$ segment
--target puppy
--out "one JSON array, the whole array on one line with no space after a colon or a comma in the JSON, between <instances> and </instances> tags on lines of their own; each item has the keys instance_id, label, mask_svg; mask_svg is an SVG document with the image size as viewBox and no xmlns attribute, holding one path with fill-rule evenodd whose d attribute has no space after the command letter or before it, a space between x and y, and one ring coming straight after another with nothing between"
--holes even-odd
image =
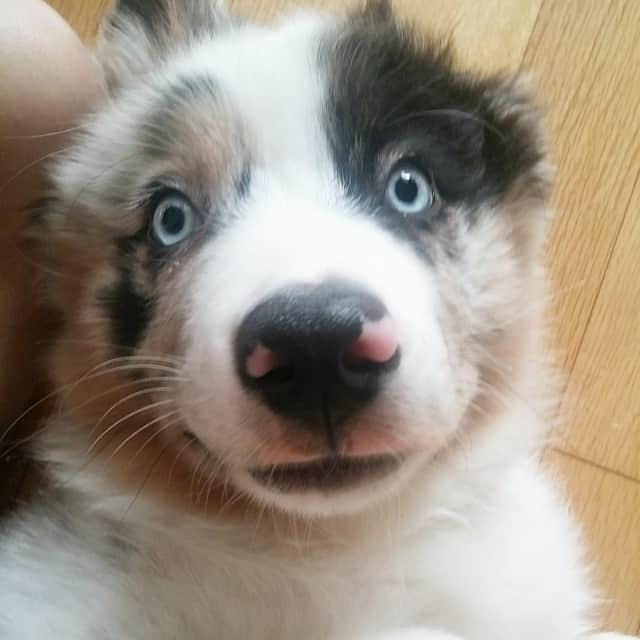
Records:
<instances>
[{"instance_id":1,"label":"puppy","mask_svg":"<svg viewBox=\"0 0 640 640\"><path fill-rule=\"evenodd\" d=\"M39 440L37 455L46 462L52 487L10 523L0 544L0 637L12 639L276 639L569 640L591 633L594 606L578 530L536 461L545 437L545 370L540 362L538 253L544 235L550 177L537 113L519 79L477 77L457 71L447 46L415 33L379 1L345 18L299 12L268 28L233 19L212 0L124 0L105 27L99 51L110 96L86 123L74 146L51 168L51 196L32 224L33 251L46 276L40 287L61 328L48 362L58 405Z\"/></svg>"}]
</instances>

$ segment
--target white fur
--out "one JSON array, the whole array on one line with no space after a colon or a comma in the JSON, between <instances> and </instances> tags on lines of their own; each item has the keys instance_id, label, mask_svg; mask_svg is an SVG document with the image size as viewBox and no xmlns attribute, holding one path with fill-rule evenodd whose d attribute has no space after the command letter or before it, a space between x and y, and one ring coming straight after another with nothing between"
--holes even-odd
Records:
<instances>
[{"instance_id":1,"label":"white fur","mask_svg":"<svg viewBox=\"0 0 640 640\"><path fill-rule=\"evenodd\" d=\"M407 626L423 629L418 637L431 638L428 629L438 629L467 640L578 638L590 628L585 618L592 605L582 564L580 539L568 514L538 467L524 452L513 457L512 420L521 424L531 417L514 410L484 443L479 441L471 454L463 451L426 469L400 499L381 506L356 520L335 518L301 526L296 538L284 524L265 516L265 531L180 517L142 499L124 518L126 540L140 548L139 556L113 547L97 517L104 515L117 522L125 511L131 496L115 499L86 492L95 520L80 516L87 504L66 504L67 518L75 523L72 531L33 513L3 549L0 564L0 629L4 637L31 640L55 631L55 636L73 639L126 637L133 640L218 637L231 640L247 638L373 638L385 631L390 639Z\"/></svg>"},{"instance_id":2,"label":"white fur","mask_svg":"<svg viewBox=\"0 0 640 640\"><path fill-rule=\"evenodd\" d=\"M438 320L439 298L432 273L418 256L345 201L336 183L321 129L323 90L313 60L315 40L327 29L325 21L302 14L276 31L253 27L204 44L170 68L170 72L203 71L213 74L242 118L252 152L252 186L249 200L236 214L237 220L201 253L189 301L191 321L186 330L187 356L184 372L190 381L180 389L190 428L232 467L234 482L262 499L316 513L369 502L360 490L351 496L271 495L251 479L245 468L257 462L249 457L270 430L277 436L278 422L267 409L248 397L234 373L232 346L234 334L241 321L254 305L287 284L316 283L335 276L356 282L380 297L394 319L405 354L399 371L382 399L361 416L361 421L403 425L395 435L417 454L402 470L396 484L388 481L366 489L369 499L391 491L423 461L440 449L459 421L464 404L456 395L456 372L452 370ZM274 70L278 75L278 89L274 91ZM245 70L254 70L248 83ZM221 407L218 398L228 400Z\"/></svg>"},{"instance_id":3,"label":"white fur","mask_svg":"<svg viewBox=\"0 0 640 640\"><path fill-rule=\"evenodd\" d=\"M443 305L443 279L408 247L372 222L345 199L334 180L319 124L323 89L310 58L313 40L328 28L326 19L303 16L275 28L244 27L197 46L156 72L169 80L181 72L205 70L215 76L245 126L253 161L250 197L219 236L198 253L195 281L184 286L189 320L184 332L187 384L180 387L180 401L190 428L230 466L232 482L269 507L260 522L208 520L180 514L146 496L119 493L98 475L70 472L77 460L67 459L66 482L56 505L35 507L19 516L0 548L0 637L14 640L126 638L130 640L244 640L250 638L295 640L575 640L591 633L594 602L578 529L537 460L547 430L529 392L539 376L535 343L523 357L529 366L489 425L460 435L457 431L478 382L474 363L451 355L450 345L458 338ZM413 455L397 474L365 488L328 497L321 494L273 495L253 482L246 470L263 431L282 437L282 424L241 388L235 376L230 344L241 318L264 297L287 284L318 281L335 275L359 282L381 298L396 322L403 351L401 368L381 398L359 418L355 428L384 423ZM504 309L512 309L518 287L532 286L513 253L505 223L481 222L464 249L470 266L453 274L469 325L492 327ZM145 105L144 89L132 106L112 105L93 128L104 132L80 163L77 156L55 173L60 192L91 209L100 208L102 190L108 190L111 167L126 155L126 141ZM446 447L458 435L463 445Z\"/></svg>"}]
</instances>

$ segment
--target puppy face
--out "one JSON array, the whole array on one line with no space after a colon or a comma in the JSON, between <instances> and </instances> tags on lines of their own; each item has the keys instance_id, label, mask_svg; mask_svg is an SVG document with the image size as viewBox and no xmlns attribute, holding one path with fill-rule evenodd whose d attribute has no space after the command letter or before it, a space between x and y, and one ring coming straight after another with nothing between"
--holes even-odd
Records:
<instances>
[{"instance_id":1,"label":"puppy face","mask_svg":"<svg viewBox=\"0 0 640 640\"><path fill-rule=\"evenodd\" d=\"M423 466L491 412L489 388L499 386L503 371L516 375L523 329L517 320L526 300L542 229L547 182L535 114L517 81L473 78L455 71L448 52L396 21L382 2L345 18L300 13L268 28L236 22L206 0L178 3L165 0L149 11L145 3L124 2L106 29L101 53L111 94L72 149L53 169L54 200L40 221L41 248L52 265L48 290L64 318L64 330L51 361L56 383L67 388L61 403L79 428L72 433L81 457L101 455L108 473L121 480L148 464L181 468L196 477L205 473L208 489L224 483L249 496L287 510L317 514L359 509L400 489Z\"/></svg>"}]
</instances>

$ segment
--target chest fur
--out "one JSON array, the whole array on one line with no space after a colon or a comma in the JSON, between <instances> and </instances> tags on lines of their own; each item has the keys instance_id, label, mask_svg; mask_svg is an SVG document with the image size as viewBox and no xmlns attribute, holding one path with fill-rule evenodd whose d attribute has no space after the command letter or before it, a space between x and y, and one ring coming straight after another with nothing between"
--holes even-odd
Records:
<instances>
[{"instance_id":1,"label":"chest fur","mask_svg":"<svg viewBox=\"0 0 640 640\"><path fill-rule=\"evenodd\" d=\"M347 637L356 630L400 627L418 620L425 596L424 585L418 590L415 583L421 582L419 562L410 563L404 553L378 548L370 548L357 553L343 553L338 550L289 549L286 553L265 549L241 550L222 544L207 553L194 553L192 545L188 554L168 547L133 557L128 568L127 591L135 591L136 611L131 611L132 617L140 615L140 604L150 627L163 631L167 638L177 637L189 630L189 637L202 640L218 637L233 639L256 637L280 639L299 638ZM126 594L121 605L124 611L130 610Z\"/></svg>"}]
</instances>

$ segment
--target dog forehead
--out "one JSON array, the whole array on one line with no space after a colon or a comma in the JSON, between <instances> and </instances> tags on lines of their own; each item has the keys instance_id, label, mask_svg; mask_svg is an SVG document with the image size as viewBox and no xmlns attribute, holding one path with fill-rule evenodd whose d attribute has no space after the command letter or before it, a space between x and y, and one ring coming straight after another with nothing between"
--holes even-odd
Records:
<instances>
[{"instance_id":1,"label":"dog forehead","mask_svg":"<svg viewBox=\"0 0 640 640\"><path fill-rule=\"evenodd\" d=\"M275 26L243 25L197 45L171 65L168 75L202 77L208 74L216 83L238 117L250 143L253 163L298 162L303 158L321 152L320 129L326 90L325 82L320 71L318 51L321 40L331 26L333 19L322 14L306 13L296 15Z\"/></svg>"}]
</instances>

